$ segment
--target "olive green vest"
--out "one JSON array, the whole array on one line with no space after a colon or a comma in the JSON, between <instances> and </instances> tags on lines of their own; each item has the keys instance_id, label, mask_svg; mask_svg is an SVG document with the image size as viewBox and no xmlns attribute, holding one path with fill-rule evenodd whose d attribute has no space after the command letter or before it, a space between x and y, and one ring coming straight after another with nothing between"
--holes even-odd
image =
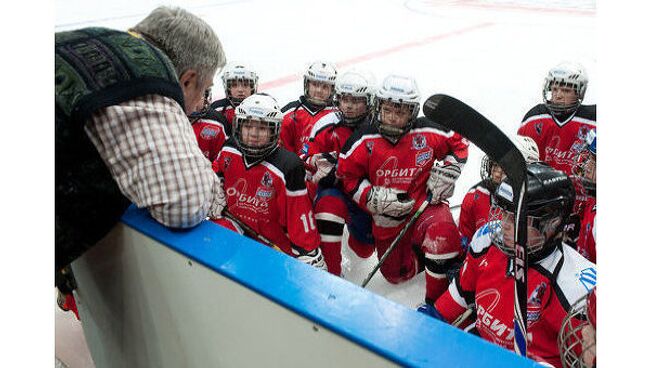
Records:
<instances>
[{"instance_id":1,"label":"olive green vest","mask_svg":"<svg viewBox=\"0 0 650 368\"><path fill-rule=\"evenodd\" d=\"M165 54L139 37L124 32L102 28L86 28L73 31L56 33L55 38L55 272L68 264L106 235L117 222L130 202L125 198L84 130L84 125L96 110L121 103L137 97L152 94L168 96L184 107L183 94L172 64Z\"/></svg>"}]
</instances>

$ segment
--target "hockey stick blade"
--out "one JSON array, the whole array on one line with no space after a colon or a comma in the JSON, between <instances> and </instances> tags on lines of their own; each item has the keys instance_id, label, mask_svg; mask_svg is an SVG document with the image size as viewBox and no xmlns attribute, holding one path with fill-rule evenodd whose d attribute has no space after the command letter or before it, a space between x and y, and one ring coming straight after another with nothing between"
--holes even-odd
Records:
<instances>
[{"instance_id":1,"label":"hockey stick blade","mask_svg":"<svg viewBox=\"0 0 650 368\"><path fill-rule=\"evenodd\" d=\"M515 257L514 261L515 291L514 321L515 339L515 351L522 356L526 356L527 299L527 253L525 245L527 241L527 231L525 211L525 198L527 179L526 163L521 153L505 134L497 127L480 113L458 99L442 94L436 94L427 99L423 107L423 112L426 117L454 131L468 139L499 164L510 179L513 186L513 202L515 206Z\"/></svg>"}]
</instances>

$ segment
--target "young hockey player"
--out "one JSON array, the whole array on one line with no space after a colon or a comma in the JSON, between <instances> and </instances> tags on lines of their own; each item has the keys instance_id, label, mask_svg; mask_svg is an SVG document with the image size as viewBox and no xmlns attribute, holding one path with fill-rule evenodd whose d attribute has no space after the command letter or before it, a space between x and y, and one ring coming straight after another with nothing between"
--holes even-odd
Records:
<instances>
[{"instance_id":1,"label":"young hockey player","mask_svg":"<svg viewBox=\"0 0 650 368\"><path fill-rule=\"evenodd\" d=\"M563 368L592 368L596 366L596 291L597 287L594 287L589 294L581 298L574 304L562 323L558 342Z\"/></svg>"},{"instance_id":2,"label":"young hockey player","mask_svg":"<svg viewBox=\"0 0 650 368\"><path fill-rule=\"evenodd\" d=\"M226 66L221 77L226 98L221 99L213 102L210 107L225 116L228 123L232 125L235 113L235 109L244 99L257 92L258 76L256 72L247 66L241 63L233 63Z\"/></svg>"},{"instance_id":3,"label":"young hockey player","mask_svg":"<svg viewBox=\"0 0 650 368\"><path fill-rule=\"evenodd\" d=\"M200 111L190 114L189 119L201 150L206 158L211 162L215 160L224 144L231 134L231 126L223 115L215 110L210 105L210 92L206 91L204 98L204 108Z\"/></svg>"},{"instance_id":4,"label":"young hockey player","mask_svg":"<svg viewBox=\"0 0 650 368\"><path fill-rule=\"evenodd\" d=\"M576 243L576 248L580 254L594 263L596 263L596 131L593 130L588 133L583 146L579 151L576 164L574 168L574 184L578 193L584 198L584 207L578 209L578 213L580 217L580 227L579 236Z\"/></svg>"},{"instance_id":5,"label":"young hockey player","mask_svg":"<svg viewBox=\"0 0 650 368\"><path fill-rule=\"evenodd\" d=\"M412 214L427 198L427 188L431 195L431 203L407 232L380 268L381 273L391 283L400 283L410 279L426 267L426 298L433 300L446 289L448 283L446 272L453 264L460 261L462 254L459 235L446 201L453 193L454 186L467 157L468 143L457 134L444 128L425 118L418 118L420 94L414 79L395 75L387 76L376 93L373 120L371 125L359 130L348 140L339 157L337 171L342 187L358 206L373 216L372 231L379 258L384 254ZM443 162L440 166L433 165L436 160Z\"/></svg>"},{"instance_id":6,"label":"young hockey player","mask_svg":"<svg viewBox=\"0 0 650 368\"><path fill-rule=\"evenodd\" d=\"M572 210L575 194L572 182L566 174L541 162L528 164L527 173L527 248L528 252L527 329L528 340L527 351L530 358L551 364L556 367L561 365L557 341L562 320L574 303L596 285L596 269L594 265L562 241L565 222ZM514 280L513 276L514 250L514 207L511 185L507 177L494 194L498 209L493 220L478 230L473 238L459 274L450 285L448 289L426 312L430 315L448 322L453 321L474 304L477 316L475 327L481 337L510 350L514 349Z\"/></svg>"},{"instance_id":7,"label":"young hockey player","mask_svg":"<svg viewBox=\"0 0 650 368\"><path fill-rule=\"evenodd\" d=\"M304 94L297 100L289 103L282 108L283 116L280 140L280 145L304 159L307 153L309 135L315 122L322 117L335 110L333 104L334 87L337 75L337 70L333 64L325 62L313 62L306 70L303 77Z\"/></svg>"},{"instance_id":8,"label":"young hockey player","mask_svg":"<svg viewBox=\"0 0 650 368\"><path fill-rule=\"evenodd\" d=\"M466 249L476 230L487 223L492 202L491 198L496 188L504 178L505 174L502 169L495 161L491 160L488 156L484 156L481 163L481 181L472 187L465 196L462 202L458 228L461 236L462 249ZM539 152L536 143L531 138L523 136L517 135L512 139L521 152L527 162L534 162L539 161Z\"/></svg>"},{"instance_id":9,"label":"young hockey player","mask_svg":"<svg viewBox=\"0 0 650 368\"><path fill-rule=\"evenodd\" d=\"M584 139L588 131L596 127L596 105L582 105L588 83L588 77L582 66L574 63L563 62L552 68L546 77L543 92L543 104L539 104L532 108L524 117L517 134L530 137L536 142L540 153L540 159L555 168L571 175L577 147Z\"/></svg>"},{"instance_id":10,"label":"young hockey player","mask_svg":"<svg viewBox=\"0 0 650 368\"><path fill-rule=\"evenodd\" d=\"M329 272L341 276L341 244L344 228L347 223L349 234L348 245L359 257L366 258L373 254L374 249L371 231L371 218L340 190L335 174L336 159L348 138L358 129L368 124L374 96L374 80L370 75L357 71L348 71L336 79L334 103L338 110L329 113L318 120L313 127L309 142L307 164L315 171L311 176L312 185L318 185L318 190L314 205L316 221L321 238L321 247Z\"/></svg>"},{"instance_id":11,"label":"young hockey player","mask_svg":"<svg viewBox=\"0 0 650 368\"><path fill-rule=\"evenodd\" d=\"M313 216L313 209L306 190L304 164L297 156L278 146L278 138L282 116L280 109L275 99L265 94L254 94L247 98L237 107L233 129L233 137L227 141L213 166L216 173L223 178L223 186L227 199L227 211L238 221L244 224L255 233L248 235L279 249L283 252L313 266L326 269L319 246L320 239ZM232 228L225 219L215 219L217 223Z\"/></svg>"}]
</instances>

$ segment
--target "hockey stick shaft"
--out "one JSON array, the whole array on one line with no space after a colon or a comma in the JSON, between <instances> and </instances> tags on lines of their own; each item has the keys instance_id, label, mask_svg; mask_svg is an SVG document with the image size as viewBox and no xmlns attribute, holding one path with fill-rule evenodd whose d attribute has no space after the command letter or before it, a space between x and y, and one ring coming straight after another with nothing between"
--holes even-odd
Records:
<instances>
[{"instance_id":1,"label":"hockey stick shaft","mask_svg":"<svg viewBox=\"0 0 650 368\"><path fill-rule=\"evenodd\" d=\"M361 284L364 289L368 283L380 268L389 256L399 243L409 229L421 215L431 202L432 198L431 193L428 193L427 197L414 214L409 220L399 233L381 257L378 263L371 271Z\"/></svg>"},{"instance_id":2,"label":"hockey stick shaft","mask_svg":"<svg viewBox=\"0 0 650 368\"><path fill-rule=\"evenodd\" d=\"M526 164L523 157L517 148L503 132L486 118L475 110L464 103L452 97L440 94L428 98L423 107L424 116L447 127L468 139L499 164L503 169L512 182L516 224L515 231L515 304L514 309L515 351L522 356L526 356L527 297L527 254L526 250L527 232L525 208L526 181Z\"/></svg>"},{"instance_id":3,"label":"hockey stick shaft","mask_svg":"<svg viewBox=\"0 0 650 368\"><path fill-rule=\"evenodd\" d=\"M469 308L461 315L453 321L452 326L458 327L459 326L472 314L473 310L474 309Z\"/></svg>"},{"instance_id":4,"label":"hockey stick shaft","mask_svg":"<svg viewBox=\"0 0 650 368\"><path fill-rule=\"evenodd\" d=\"M224 217L225 217L236 223L240 227L250 236L254 237L272 248L281 252L281 248L267 238L262 235L258 233L249 226L235 217L235 216L226 209L224 209L223 212Z\"/></svg>"}]
</instances>

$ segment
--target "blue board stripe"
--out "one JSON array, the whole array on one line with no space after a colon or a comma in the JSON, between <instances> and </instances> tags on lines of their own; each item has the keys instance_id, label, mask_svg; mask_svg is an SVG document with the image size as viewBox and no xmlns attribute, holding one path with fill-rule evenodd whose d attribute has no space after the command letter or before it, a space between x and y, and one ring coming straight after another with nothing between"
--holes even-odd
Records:
<instances>
[{"instance_id":1,"label":"blue board stripe","mask_svg":"<svg viewBox=\"0 0 650 368\"><path fill-rule=\"evenodd\" d=\"M122 217L123 223L195 261L314 322L402 366L415 367L530 367L538 365L513 353L375 294L356 285L323 271L315 269L274 250L210 222L205 222L190 230L171 230L161 225L151 218L147 211L131 206Z\"/></svg>"}]
</instances>

